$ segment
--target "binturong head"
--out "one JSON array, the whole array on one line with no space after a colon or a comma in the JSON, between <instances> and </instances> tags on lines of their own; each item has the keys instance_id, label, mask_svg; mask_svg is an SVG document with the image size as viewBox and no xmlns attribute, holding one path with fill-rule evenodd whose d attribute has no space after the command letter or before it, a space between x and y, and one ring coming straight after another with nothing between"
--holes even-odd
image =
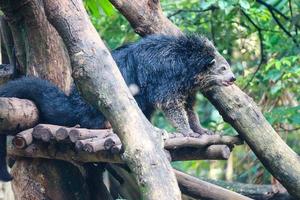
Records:
<instances>
[{"instance_id":1,"label":"binturong head","mask_svg":"<svg viewBox=\"0 0 300 200\"><path fill-rule=\"evenodd\" d=\"M189 38L191 44L193 41L193 50L190 57L192 61L193 66L190 66L189 69L192 69L194 83L198 89L203 90L215 85L220 85L227 86L232 85L236 78L231 70L230 66L223 56L218 52L212 43L206 38L202 36L193 36Z\"/></svg>"},{"instance_id":2,"label":"binturong head","mask_svg":"<svg viewBox=\"0 0 300 200\"><path fill-rule=\"evenodd\" d=\"M205 68L204 72L205 76L201 76L200 79L202 83L202 87L205 88L214 85L221 85L228 86L233 84L236 79L232 71L230 66L223 56L217 51L215 51L215 53L214 57Z\"/></svg>"}]
</instances>

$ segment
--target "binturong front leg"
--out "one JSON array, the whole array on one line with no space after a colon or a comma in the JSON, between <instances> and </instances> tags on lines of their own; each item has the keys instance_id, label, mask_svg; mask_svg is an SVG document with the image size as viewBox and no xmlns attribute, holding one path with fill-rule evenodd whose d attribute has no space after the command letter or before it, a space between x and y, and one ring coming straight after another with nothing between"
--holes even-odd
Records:
<instances>
[{"instance_id":1,"label":"binturong front leg","mask_svg":"<svg viewBox=\"0 0 300 200\"><path fill-rule=\"evenodd\" d=\"M187 100L186 105L185 107L188 119L189 124L191 129L196 133L200 134L201 135L206 134L211 135L216 133L214 132L209 130L202 127L197 113L196 113L194 108L195 104L195 94L194 96L190 96Z\"/></svg>"},{"instance_id":2,"label":"binturong front leg","mask_svg":"<svg viewBox=\"0 0 300 200\"><path fill-rule=\"evenodd\" d=\"M178 132L185 136L191 136L196 133L194 133L189 124L187 113L184 107L184 103L183 102L173 101L162 105L161 108L164 114L167 119L177 131Z\"/></svg>"}]
</instances>

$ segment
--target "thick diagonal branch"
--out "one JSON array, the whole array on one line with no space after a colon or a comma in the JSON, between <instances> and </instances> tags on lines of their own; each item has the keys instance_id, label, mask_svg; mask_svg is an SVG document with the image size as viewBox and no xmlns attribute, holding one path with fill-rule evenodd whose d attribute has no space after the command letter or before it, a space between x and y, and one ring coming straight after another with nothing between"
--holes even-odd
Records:
<instances>
[{"instance_id":1,"label":"thick diagonal branch","mask_svg":"<svg viewBox=\"0 0 300 200\"><path fill-rule=\"evenodd\" d=\"M62 37L67 48L71 59L73 71L73 77L75 82L85 99L100 110L111 123L114 130L120 138L124 146L124 151L123 158L134 173L136 177L143 195L144 199L180 199L180 191L177 184L175 176L171 169L171 166L163 150L161 136L161 132L152 126L138 107L113 59L90 20L84 8L82 1L78 0L71 1L67 0L58 1L54 0L45 0L44 3L47 16L51 23ZM164 177L163 180L158 177Z\"/></svg>"}]
</instances>

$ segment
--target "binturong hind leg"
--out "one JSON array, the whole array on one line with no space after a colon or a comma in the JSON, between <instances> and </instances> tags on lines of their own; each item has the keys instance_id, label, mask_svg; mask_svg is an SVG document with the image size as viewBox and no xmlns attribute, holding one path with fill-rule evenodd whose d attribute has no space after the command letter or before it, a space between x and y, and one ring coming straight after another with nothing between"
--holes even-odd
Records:
<instances>
[{"instance_id":1,"label":"binturong hind leg","mask_svg":"<svg viewBox=\"0 0 300 200\"><path fill-rule=\"evenodd\" d=\"M200 135L206 134L211 135L216 133L212 131L204 128L201 125L198 115L195 111L194 109L195 101L195 96L192 96L187 99L186 107L185 108L187 113L189 124L194 133L198 133Z\"/></svg>"},{"instance_id":2,"label":"binturong hind leg","mask_svg":"<svg viewBox=\"0 0 300 200\"><path fill-rule=\"evenodd\" d=\"M165 104L161 106L161 108L164 114L167 119L177 131L178 132L185 136L191 136L194 134L189 124L187 114L184 108L184 105L180 102L175 101L173 102L168 102L168 104Z\"/></svg>"},{"instance_id":3,"label":"binturong hind leg","mask_svg":"<svg viewBox=\"0 0 300 200\"><path fill-rule=\"evenodd\" d=\"M6 145L6 140L7 136L5 135L0 135L0 181L2 181L7 182L12 180L12 176L9 174L6 161L6 153L7 155L6 149L7 143Z\"/></svg>"}]
</instances>

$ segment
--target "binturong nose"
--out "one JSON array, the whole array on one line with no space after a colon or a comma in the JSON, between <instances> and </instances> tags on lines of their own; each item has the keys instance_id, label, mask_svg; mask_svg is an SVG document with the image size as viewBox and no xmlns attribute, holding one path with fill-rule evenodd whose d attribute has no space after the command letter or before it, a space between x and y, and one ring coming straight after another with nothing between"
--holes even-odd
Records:
<instances>
[{"instance_id":1,"label":"binturong nose","mask_svg":"<svg viewBox=\"0 0 300 200\"><path fill-rule=\"evenodd\" d=\"M235 75L234 77L233 75L230 79L230 82L232 82L236 81Z\"/></svg>"}]
</instances>

